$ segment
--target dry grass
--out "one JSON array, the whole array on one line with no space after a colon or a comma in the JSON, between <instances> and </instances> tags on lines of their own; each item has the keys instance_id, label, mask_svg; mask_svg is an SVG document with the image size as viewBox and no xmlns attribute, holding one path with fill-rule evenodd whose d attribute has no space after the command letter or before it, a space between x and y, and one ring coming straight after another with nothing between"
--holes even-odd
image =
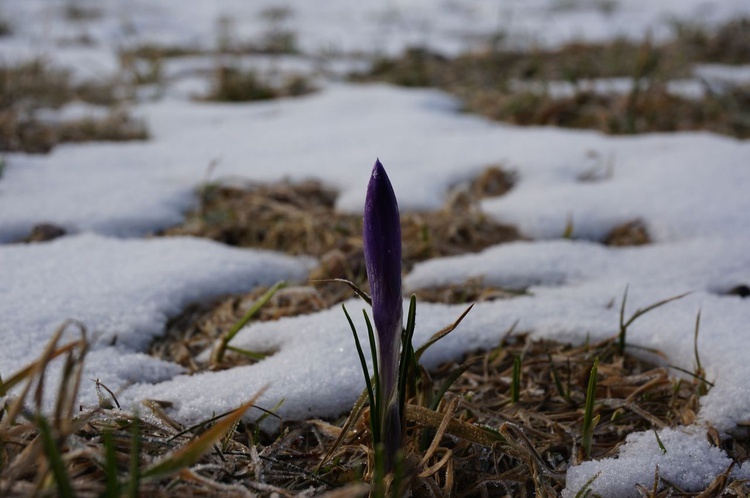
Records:
<instances>
[{"instance_id":1,"label":"dry grass","mask_svg":"<svg viewBox=\"0 0 750 498\"><path fill-rule=\"evenodd\" d=\"M700 406L701 380L672 378L659 354L618 355L616 339L578 346L530 339L529 334L497 333L504 336L496 348L430 373L423 371L407 403L407 456L401 470L404 496L556 496L563 487L566 468L588 458L582 446L586 393L593 362L598 360L595 412L600 418L594 429L590 458L614 457L628 433L692 423ZM344 420L279 421L278 434L263 434L255 424L239 423L200 457L164 476L139 478L150 465L192 446L224 417L188 428L168 417L168 404L151 400L139 414L112 407L117 401L105 388L81 380L81 365L87 349L85 339L60 347L55 338L43 356L20 380L14 393L0 401L0 496L328 496L367 496L372 464L367 408L353 417L353 425L344 433ZM417 50L396 61L382 61L368 77L412 85L440 86L463 97L469 109L514 122L596 128L615 133L673 129L710 129L735 136L748 135L747 94L741 90L707 98L697 107L665 93L664 80L687 73L694 61L748 62L748 21L739 19L715 34L680 25L674 48L616 42L606 46L572 46L550 53L519 54L499 51L448 60ZM318 257L320 264L312 279L347 278L365 287L360 217L335 212L336 193L315 182L301 184L255 185L243 189L206 185L200 206L182 226L168 230L166 235L196 235L243 247L257 247ZM65 74L38 64L1 70L0 135L8 150L45 151L62 140L115 139L122 130L137 134L127 117L112 115L112 123L84 122L53 130L28 117L39 107L58 107L74 99L102 102L113 97L107 87L74 87ZM428 258L466 253L520 237L515 229L498 225L477 210L477 198L503 194L513 187L514 176L500 165L491 167L467 187L455 190L442 210L403 215L405 269ZM218 367L199 360L266 290L257 289L245 295L192 305L169 323L165 336L152 345L150 353L198 372L256 361L231 352ZM582 92L568 100L508 91L509 79L578 79L625 75L645 82L634 95L607 98ZM259 313L258 321L318 311L351 296L348 286L327 282L309 282L304 286L281 289ZM216 71L216 98L231 101L253 99L265 92L273 97L297 91L275 88L242 72L221 69ZM519 293L488 287L478 282L420 290L420 300L458 303L511 298ZM687 492L666 481L643 483L642 496L749 496L750 484L722 475L701 492ZM42 385L34 380L49 367L52 356L64 358L67 369L54 412L49 418L39 417ZM722 438L711 428L711 443L724 449L737 466L750 461L750 427L741 424ZM614 229L603 243L623 246L650 243L644 222L635 220ZM78 389L100 389L102 406L77 408L74 402ZM45 241L60 234L50 225L28 239ZM515 359L521 359L516 402L511 392ZM290 13L268 11L269 22L278 26ZM428 405L447 382L451 384L439 403ZM0 379L2 391L16 377ZM251 86L251 95L234 93ZM729 291L746 296L747 288Z\"/></svg>"},{"instance_id":2,"label":"dry grass","mask_svg":"<svg viewBox=\"0 0 750 498\"><path fill-rule=\"evenodd\" d=\"M701 380L671 378L659 355L619 355L616 339L580 346L528 339L529 335L497 330L502 339L496 348L431 372L421 371L407 398L406 458L401 469L402 494L418 497L557 496L562 489L567 468L586 459L614 456L628 433L693 423L700 405ZM225 424L230 414L189 428L168 417L169 403L147 401L141 415L116 408L117 400L105 387L80 381L80 366L87 344L82 340L67 346L50 345L45 356L22 377L33 388L0 408L0 495L5 496L189 496L366 496L373 466L367 408L353 413L348 427L343 420L278 421L279 432L265 435L254 423ZM345 277L364 284L361 248L361 217L334 211L336 193L315 182L298 184L255 185L245 190L216 186L204 187L201 206L169 234L200 235L236 245L259 247L317 256L321 262L316 277ZM518 238L514 229L493 224L475 208L478 197L503 194L513 187L513 174L493 165L469 185L456 189L442 210L403 216L405 265L438 255L457 254ZM250 363L259 360L229 351L221 363L212 365L208 354L219 336L226 333L267 290L258 288L249 294L191 306L168 324L166 335L153 343L150 354L179 363L193 373ZM268 320L320 310L352 295L346 284L310 281L306 286L281 289L254 319ZM33 379L46 369L52 356L67 358L68 374L59 391L58 415L40 419ZM513 298L517 293L487 287L478 281L421 291L421 299L454 302ZM721 476L702 493L684 491L663 480L658 482L659 496L715 496L750 492L748 483ZM750 459L750 429L740 425L722 440L712 429L712 441L740 465ZM599 363L593 416L597 416L589 457L583 446L586 393L594 360ZM614 239L640 244L647 235L641 223L623 225ZM100 407L73 408L77 389L98 389ZM148 476L157 463L190 453L184 464L172 463L166 473ZM518 360L517 397L514 401L514 365ZM4 378L3 390L17 377Z\"/></svg>"},{"instance_id":3,"label":"dry grass","mask_svg":"<svg viewBox=\"0 0 750 498\"><path fill-rule=\"evenodd\" d=\"M306 182L300 184L250 185L245 189L208 185L201 191L201 206L188 216L185 224L165 231L164 235L189 235L205 237L235 246L270 249L294 255L305 254L321 258L321 267L312 278L347 278L361 284L364 276L361 235L362 227L362 216L338 213L334 208L337 193L316 182ZM402 216L403 254L405 268L409 269L415 262L434 257L474 252L499 243L519 239L515 228L496 224L479 210L472 190L487 195L497 195L507 190L512 183L511 176L494 166L486 172L466 190L460 189L454 192L441 210L433 212L406 213Z\"/></svg>"},{"instance_id":4,"label":"dry grass","mask_svg":"<svg viewBox=\"0 0 750 498\"><path fill-rule=\"evenodd\" d=\"M68 71L53 68L44 60L38 60L14 66L0 66L0 151L39 153L46 153L59 143L98 140L142 140L148 137L145 124L130 117L123 109L116 106L120 99L116 97L114 84L74 84ZM90 118L73 121L51 122L40 120L36 115L40 109L57 109L75 100L94 104L111 106L111 112L106 117L99 119Z\"/></svg>"},{"instance_id":5,"label":"dry grass","mask_svg":"<svg viewBox=\"0 0 750 498\"><path fill-rule=\"evenodd\" d=\"M234 424L201 455L196 454L162 475L148 475L155 463L169 460L171 455L189 453L224 416L187 428L167 416L168 403L146 402L142 416L113 407L117 400L101 386L81 384L81 363L86 351L85 339L59 347L56 337L46 352L19 381L32 388L8 399L0 414L0 495L5 496L114 496L113 492L136 496L366 496L371 464L367 408L361 412L343 435L343 420L287 422L279 420L280 432L275 435L262 434L254 424ZM599 359L594 414L601 417L593 432L592 458L613 456L628 433L692 423L699 406L699 381L671 379L663 366L631 355L618 356L615 339L576 347L551 341L531 341L527 335L507 332L494 350L478 354L461 365L447 364L431 374L422 371L418 390L412 392L407 407L406 458L402 467L402 495L451 497L556 496L563 487L566 468L587 458L582 449L584 406L593 361ZM54 356L66 358L67 372L59 391L58 417L40 418L32 400L41 398L34 379L48 368ZM750 492L748 483L719 477L704 493L686 492L665 481L658 482L659 496L728 496ZM713 430L712 442L726 450L738 465L748 460L748 427L740 427L723 442ZM74 397L79 387L100 390L101 407L76 410ZM520 358L518 401L513 401L510 393L515 358ZM426 405L446 382L452 386L433 408ZM450 378L457 369L464 372L456 379ZM19 377L5 379L9 384ZM334 446L340 435L342 444Z\"/></svg>"},{"instance_id":6,"label":"dry grass","mask_svg":"<svg viewBox=\"0 0 750 498\"><path fill-rule=\"evenodd\" d=\"M419 48L408 51L401 57L376 61L369 73L352 76L356 80L380 80L406 86L437 87L457 95L464 103L466 110L501 121L522 125L552 125L565 127L594 129L613 134L626 134L663 131L708 130L740 138L750 138L750 107L748 86L739 86L720 92L707 91L703 99L688 99L668 92L668 81L690 76L693 67L700 62L750 63L750 39L747 35L750 20L740 19L726 24L713 33L683 25L675 27L677 38L672 42L658 46L647 40L640 44L619 40L604 44L571 44L555 50L522 52L498 48L449 59ZM624 94L594 92L580 82L611 77L624 77L632 80L632 90ZM544 84L556 81L569 82L576 90L572 96L556 97L546 92Z\"/></svg>"},{"instance_id":7,"label":"dry grass","mask_svg":"<svg viewBox=\"0 0 750 498\"><path fill-rule=\"evenodd\" d=\"M292 97L304 95L313 92L314 88L308 79L303 76L290 76L279 82L272 82L262 77L255 70L244 70L234 66L220 65L215 69L210 92L201 99L206 100L228 102L240 102L266 100L284 97Z\"/></svg>"},{"instance_id":8,"label":"dry grass","mask_svg":"<svg viewBox=\"0 0 750 498\"><path fill-rule=\"evenodd\" d=\"M322 310L352 296L347 286L322 280L337 278L347 279L367 290L362 243L362 215L341 214L334 209L336 193L316 181L296 184L251 185L244 189L207 185L201 193L201 206L188 216L185 224L167 230L164 235L188 235L208 238L235 246L269 249L295 255L312 255L319 259L319 266L311 273L308 285L280 290L261 311L257 319L266 320ZM491 166L466 188L456 190L442 209L434 212L408 213L402 214L403 260L405 271L415 263L434 257L474 252L496 244L519 239L518 233L514 228L497 224L481 212L476 205L477 198L503 194L512 187L513 175L496 166ZM171 321L164 337L153 344L152 354L179 363L194 372L207 367L197 362L196 357L213 346L215 340L241 318L266 289L258 289L243 296L230 296L215 303L196 304ZM513 295L500 289L488 289L478 283L473 287L461 286L422 290L417 294L425 300L459 302ZM229 354L228 363L249 361L240 355Z\"/></svg>"}]
</instances>

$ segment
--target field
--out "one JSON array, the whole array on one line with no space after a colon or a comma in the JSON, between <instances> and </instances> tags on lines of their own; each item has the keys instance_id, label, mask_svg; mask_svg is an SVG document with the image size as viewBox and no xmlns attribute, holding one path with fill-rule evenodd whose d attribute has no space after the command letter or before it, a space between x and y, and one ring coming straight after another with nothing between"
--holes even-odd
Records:
<instances>
[{"instance_id":1,"label":"field","mask_svg":"<svg viewBox=\"0 0 750 498\"><path fill-rule=\"evenodd\" d=\"M9 2L0 7L0 152L0 340L0 496L381 496L385 485L393 496L747 496L750 492L750 368L745 359L750 288L750 8L739 0L704 10L692 0L671 8L610 2L545 0L538 5L433 2L312 8L302 2L243 7L220 1L185 13L168 2L136 3L126 12L114 2ZM362 310L371 309L357 294L370 292L363 243L363 209L370 170L377 157L388 171L401 213L403 298L417 298L413 344L420 362L405 385L404 451L393 474L381 477L362 368L375 367ZM364 347L361 363L351 329Z\"/></svg>"}]
</instances>

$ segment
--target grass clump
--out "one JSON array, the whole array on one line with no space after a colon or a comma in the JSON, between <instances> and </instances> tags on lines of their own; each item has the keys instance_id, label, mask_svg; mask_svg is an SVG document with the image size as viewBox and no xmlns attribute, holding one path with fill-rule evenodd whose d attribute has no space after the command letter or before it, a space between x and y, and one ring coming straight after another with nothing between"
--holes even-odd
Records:
<instances>
[{"instance_id":1,"label":"grass clump","mask_svg":"<svg viewBox=\"0 0 750 498\"><path fill-rule=\"evenodd\" d=\"M694 423L700 402L702 379L673 379L657 354L647 359L618 352L618 337L595 343L576 346L549 340L538 341L510 329L495 349L470 356L461 362L446 364L431 373L419 368L416 385L408 384L405 409L406 423L405 455L399 476L406 492L444 496L519 496L533 492L545 496L558 496L564 486L567 467L584 461L615 456L628 433ZM369 430L369 408L358 403L350 420L291 422L277 438L259 435L255 440L257 453L272 455L265 463L262 479L268 490L284 490L290 497L311 485L321 493L375 478ZM727 439L714 440L739 463L748 459L743 449L750 446L746 432L739 428ZM745 482L728 480L721 489L748 489ZM662 482L662 490L682 491ZM272 302L263 310L273 314Z\"/></svg>"},{"instance_id":2,"label":"grass clump","mask_svg":"<svg viewBox=\"0 0 750 498\"><path fill-rule=\"evenodd\" d=\"M144 123L132 119L125 111L113 105L120 100L116 97L115 86L106 84L74 84L68 71L53 68L40 59L17 65L0 67L0 151L40 153L49 152L57 143L99 140L141 140L149 137ZM88 118L71 121L51 121L41 119L36 115L42 109L58 109L74 100L99 105L109 105L113 107L108 115L102 118Z\"/></svg>"},{"instance_id":3,"label":"grass clump","mask_svg":"<svg viewBox=\"0 0 750 498\"><path fill-rule=\"evenodd\" d=\"M317 182L269 184L254 184L242 189L218 185L209 185L202 189L200 207L189 214L184 224L165 231L163 235L189 235L205 237L235 246L265 248L284 252L294 255L304 254L321 257L323 267L313 278L342 277L360 284L362 273L362 219L360 215L343 214L335 210L336 192ZM470 193L460 189L451 195L443 208L434 212L406 213L402 216L403 252L404 265L409 270L415 262L433 257L475 252L495 244L519 239L516 229L495 223L480 211ZM493 186L481 186L491 180L483 181L468 189L497 189ZM487 175L498 177L496 172Z\"/></svg>"},{"instance_id":4,"label":"grass clump","mask_svg":"<svg viewBox=\"0 0 750 498\"><path fill-rule=\"evenodd\" d=\"M574 128L596 129L611 134L628 134L660 131L708 130L739 138L750 138L750 118L746 85L738 85L719 92L706 90L702 98L687 98L671 90L670 81L691 77L694 68L698 63L715 62L738 64L750 62L750 41L746 35L748 20L740 19L728 23L711 32L684 25L676 25L673 41L657 45L648 39L641 43L621 40L600 44L573 43L557 49L521 51L496 47L487 51L448 58L416 47L397 58L385 58L375 61L369 72L351 76L358 81L386 81L403 86L438 87L456 95L463 101L466 110L497 120L522 125L550 125ZM592 81L603 78L624 78L630 82L630 91L598 91L592 87ZM564 85L570 90L560 94L551 90Z\"/></svg>"},{"instance_id":5,"label":"grass clump","mask_svg":"<svg viewBox=\"0 0 750 498\"><path fill-rule=\"evenodd\" d=\"M278 421L279 432L265 435L256 424L241 421L244 410L268 410L249 401L235 410L187 427L168 416L169 403L147 400L143 414L120 408L114 393L98 381L92 386L80 378L87 345L85 338L61 345L62 327L37 362L19 372L2 377L0 392L6 402L0 409L0 495L11 497L35 495L80 496L140 495L157 496L247 496L248 492L261 496L365 496L374 471L368 407L355 408L350 420ZM456 363L445 364L431 373L419 367L415 384L407 383L405 399L405 451L397 486L413 496L558 496L565 484L565 471L588 458L615 457L627 434L694 423L700 403L702 379L673 379L656 354L656 362L618 351L618 338L575 346L550 340L536 340L508 329L496 347ZM737 465L748 461L750 442L747 427L740 425L722 438L711 428L711 442L725 450ZM40 404L46 384L40 381L56 357L62 359L63 376L52 411L43 413ZM707 486L704 497L750 491L748 484L726 474ZM102 389L99 407L78 407L75 396L80 389ZM697 496L660 479L655 490L677 496ZM455 328L458 321L435 335L430 344Z\"/></svg>"},{"instance_id":6,"label":"grass clump","mask_svg":"<svg viewBox=\"0 0 750 498\"><path fill-rule=\"evenodd\" d=\"M240 102L266 100L283 97L291 97L304 95L313 92L314 88L308 79L303 76L291 76L277 84L262 78L255 70L245 70L232 66L220 65L214 72L212 87L209 93L202 98L208 100L224 102Z\"/></svg>"},{"instance_id":7,"label":"grass clump","mask_svg":"<svg viewBox=\"0 0 750 498\"><path fill-rule=\"evenodd\" d=\"M167 496L175 493L181 496L204 496L220 492L232 496L247 496L247 490L223 484L216 474L205 477L189 468L215 468L215 462L231 463L241 437L235 443L243 414L254 405L263 390L233 411L216 416L197 426L186 429L165 415L159 402L148 402L154 414L141 417L138 413L121 410L113 392L96 380L97 391L103 386L118 408L114 409L108 399L97 407L78 407L76 403L82 384L83 365L88 348L84 326L70 321L59 328L40 357L28 367L0 381L0 396L4 403L0 407L0 495L7 497L42 496L80 497L95 496ZM51 362L57 358L62 359L61 378L52 410L42 410L48 370L59 367ZM60 346L62 335L72 325L81 330L81 339Z\"/></svg>"},{"instance_id":8,"label":"grass clump","mask_svg":"<svg viewBox=\"0 0 750 498\"><path fill-rule=\"evenodd\" d=\"M61 123L56 130L56 138L58 142L118 141L145 140L149 138L148 130L144 122L132 119L124 110L114 109L102 119L86 118Z\"/></svg>"},{"instance_id":9,"label":"grass clump","mask_svg":"<svg viewBox=\"0 0 750 498\"><path fill-rule=\"evenodd\" d=\"M738 18L730 21L711 33L699 25L683 22L678 22L673 25L676 36L676 44L693 59L702 62L728 64L747 64L750 60L750 18Z\"/></svg>"}]
</instances>

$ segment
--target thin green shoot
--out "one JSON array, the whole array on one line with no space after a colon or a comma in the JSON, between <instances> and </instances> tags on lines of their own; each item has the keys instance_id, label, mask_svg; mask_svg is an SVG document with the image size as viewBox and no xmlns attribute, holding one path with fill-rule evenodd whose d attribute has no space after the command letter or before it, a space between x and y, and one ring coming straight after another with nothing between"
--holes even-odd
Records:
<instances>
[{"instance_id":1,"label":"thin green shoot","mask_svg":"<svg viewBox=\"0 0 750 498\"><path fill-rule=\"evenodd\" d=\"M141 437L140 422L139 413L135 412L130 431L131 440L130 451L130 458L129 467L130 479L128 483L128 489L127 496L130 498L138 498L140 495L140 483L141 479L140 456L142 442Z\"/></svg>"},{"instance_id":2,"label":"thin green shoot","mask_svg":"<svg viewBox=\"0 0 750 498\"><path fill-rule=\"evenodd\" d=\"M681 372L692 377L702 383L704 383L709 387L714 387L714 384L706 379L705 377L698 376L695 372L673 365L669 364L668 367Z\"/></svg>"},{"instance_id":3,"label":"thin green shoot","mask_svg":"<svg viewBox=\"0 0 750 498\"><path fill-rule=\"evenodd\" d=\"M121 489L118 481L117 460L113 436L111 430L107 429L102 434L102 438L104 449L104 464L105 480L106 482L104 496L109 497L115 497L120 496Z\"/></svg>"},{"instance_id":4,"label":"thin green shoot","mask_svg":"<svg viewBox=\"0 0 750 498\"><path fill-rule=\"evenodd\" d=\"M416 359L420 360L423 353L434 344L457 328L457 327L475 305L471 304L459 317L456 321L436 333L427 341L415 351Z\"/></svg>"},{"instance_id":5,"label":"thin green shoot","mask_svg":"<svg viewBox=\"0 0 750 498\"><path fill-rule=\"evenodd\" d=\"M618 351L621 355L624 354L625 347L626 343L626 329L624 316L627 297L628 294L629 284L627 284L624 291L623 298L621 304L619 318L619 326L620 328L618 336Z\"/></svg>"},{"instance_id":6,"label":"thin green shoot","mask_svg":"<svg viewBox=\"0 0 750 498\"><path fill-rule=\"evenodd\" d=\"M568 391L565 391L561 381L559 373L553 361L551 354L548 353L548 358L551 372L556 389L558 393L568 404L572 404L572 400L570 396L570 377L568 377Z\"/></svg>"},{"instance_id":7,"label":"thin green shoot","mask_svg":"<svg viewBox=\"0 0 750 498\"><path fill-rule=\"evenodd\" d=\"M563 239L572 240L574 233L574 223L572 213L568 213L566 220L566 224L562 236Z\"/></svg>"},{"instance_id":8,"label":"thin green shoot","mask_svg":"<svg viewBox=\"0 0 750 498\"><path fill-rule=\"evenodd\" d=\"M260 361L265 359L271 354L253 351L233 346L227 345L225 349L249 358L256 361Z\"/></svg>"},{"instance_id":9,"label":"thin green shoot","mask_svg":"<svg viewBox=\"0 0 750 498\"><path fill-rule=\"evenodd\" d=\"M43 415L39 414L36 417L36 424L39 429L39 431L45 453L56 483L59 496L63 498L74 498L75 494L70 481L70 477L65 466L61 453L59 445L52 433L52 429L47 420Z\"/></svg>"},{"instance_id":10,"label":"thin green shoot","mask_svg":"<svg viewBox=\"0 0 750 498\"><path fill-rule=\"evenodd\" d=\"M599 471L589 479L576 494L574 498L586 498L591 496L591 487L593 483L596 479L600 477L602 471Z\"/></svg>"},{"instance_id":11,"label":"thin green shoot","mask_svg":"<svg viewBox=\"0 0 750 498\"><path fill-rule=\"evenodd\" d=\"M699 396L703 396L708 393L707 383L705 380L705 371L702 366L700 359L698 343L698 339L700 327L701 311L699 310L697 314L694 333L694 339L695 369L695 376L697 379L701 379L698 389Z\"/></svg>"},{"instance_id":12,"label":"thin green shoot","mask_svg":"<svg viewBox=\"0 0 750 498\"><path fill-rule=\"evenodd\" d=\"M488 361L491 363L495 361L500 355L503 349L507 344L508 340L512 335L520 321L517 319L505 332L497 347L493 349L488 358Z\"/></svg>"},{"instance_id":13,"label":"thin green shoot","mask_svg":"<svg viewBox=\"0 0 750 498\"><path fill-rule=\"evenodd\" d=\"M403 495L401 489L405 472L404 457L404 452L402 447L396 452L396 459L392 475L393 479L390 487L391 489L391 498L399 498Z\"/></svg>"},{"instance_id":14,"label":"thin green shoot","mask_svg":"<svg viewBox=\"0 0 750 498\"><path fill-rule=\"evenodd\" d=\"M429 408L436 411L443 397L447 391L458 378L475 363L482 359L482 356L479 356L471 358L455 369L450 374L432 397L429 404Z\"/></svg>"},{"instance_id":15,"label":"thin green shoot","mask_svg":"<svg viewBox=\"0 0 750 498\"><path fill-rule=\"evenodd\" d=\"M407 317L407 325L403 332L402 343L402 351L399 361L399 383L398 392L400 413L403 413L409 369L410 364L415 373L419 367L414 354L412 340L415 328L416 314L416 296L412 294Z\"/></svg>"},{"instance_id":16,"label":"thin green shoot","mask_svg":"<svg viewBox=\"0 0 750 498\"><path fill-rule=\"evenodd\" d=\"M212 353L211 360L212 365L218 365L222 362L229 343L236 335L260 310L276 293L280 289L286 286L285 281L279 281L266 291L253 305L239 321L225 334L220 338Z\"/></svg>"},{"instance_id":17,"label":"thin green shoot","mask_svg":"<svg viewBox=\"0 0 750 498\"><path fill-rule=\"evenodd\" d=\"M629 319L625 320L625 309L629 286L626 285L620 309L618 343L618 352L620 355L624 354L626 343L626 336L628 327L637 319L641 316L657 308L669 303L683 298L692 292L688 292L659 301L642 309L638 309L633 313Z\"/></svg>"},{"instance_id":18,"label":"thin green shoot","mask_svg":"<svg viewBox=\"0 0 750 498\"><path fill-rule=\"evenodd\" d=\"M385 452L384 445L381 441L374 445L374 468L372 484L372 498L385 498L386 492L386 486L385 479L386 475L385 466Z\"/></svg>"},{"instance_id":19,"label":"thin green shoot","mask_svg":"<svg viewBox=\"0 0 750 498\"><path fill-rule=\"evenodd\" d=\"M335 282L344 283L348 285L355 293L359 297L371 306L372 302L371 297L364 291L358 287L355 283L350 280L343 278L331 278L329 279L315 279L310 282L317 282L326 283Z\"/></svg>"},{"instance_id":20,"label":"thin green shoot","mask_svg":"<svg viewBox=\"0 0 750 498\"><path fill-rule=\"evenodd\" d=\"M596 359L592 367L587 388L583 425L582 440L582 445L584 450L585 458L590 459L593 440L593 433L599 419L599 415L594 416L594 412L596 393L597 379L598 359Z\"/></svg>"},{"instance_id":21,"label":"thin green shoot","mask_svg":"<svg viewBox=\"0 0 750 498\"><path fill-rule=\"evenodd\" d=\"M332 455L338 450L349 431L350 428L358 418L363 409L369 393L366 388L360 395L355 403L351 412L341 429L340 433L333 445L329 449L324 457L315 469L315 473L319 473L324 464L329 461ZM368 379L371 384L372 379Z\"/></svg>"},{"instance_id":22,"label":"thin green shoot","mask_svg":"<svg viewBox=\"0 0 750 498\"><path fill-rule=\"evenodd\" d=\"M379 368L377 358L376 335L366 310L362 309L368 332L373 368L373 397L371 400L371 423L372 427L377 427L377 429L373 429L373 437L378 436L373 440L378 441L382 441L382 436L381 432L385 406L382 399L382 391L380 383ZM364 373L367 378L368 374L365 369Z\"/></svg>"},{"instance_id":23,"label":"thin green shoot","mask_svg":"<svg viewBox=\"0 0 750 498\"><path fill-rule=\"evenodd\" d=\"M459 377L474 364L483 359L481 355L468 360L452 371L446 379L432 396L428 404L429 410L437 411L438 408L445 394L448 390ZM434 431L427 427L422 430L420 438L420 450L425 452L434 436Z\"/></svg>"},{"instance_id":24,"label":"thin green shoot","mask_svg":"<svg viewBox=\"0 0 750 498\"><path fill-rule=\"evenodd\" d=\"M286 401L286 398L282 398L269 410L259 407L253 407L259 409L264 413L256 420L255 424L259 426L263 422L269 417L275 417L281 420L281 419L276 413Z\"/></svg>"},{"instance_id":25,"label":"thin green shoot","mask_svg":"<svg viewBox=\"0 0 750 498\"><path fill-rule=\"evenodd\" d=\"M510 388L511 400L512 403L518 403L520 398L520 389L521 381L520 383L521 371L521 360L520 356L515 356L514 359L512 373L512 379Z\"/></svg>"},{"instance_id":26,"label":"thin green shoot","mask_svg":"<svg viewBox=\"0 0 750 498\"><path fill-rule=\"evenodd\" d=\"M653 429L654 434L658 445L663 454L667 454L667 450L662 441L656 429Z\"/></svg>"},{"instance_id":27,"label":"thin green shoot","mask_svg":"<svg viewBox=\"0 0 750 498\"><path fill-rule=\"evenodd\" d=\"M375 380L371 380L364 353L353 322L344 304L342 304L342 308L349 323L355 342L355 344L360 361L362 370L365 378L367 397L369 400L371 408L371 417L375 416L375 393L373 388L373 384ZM374 430L374 427L380 427L372 424ZM373 439L375 439L373 433Z\"/></svg>"},{"instance_id":28,"label":"thin green shoot","mask_svg":"<svg viewBox=\"0 0 750 498\"><path fill-rule=\"evenodd\" d=\"M192 441L145 469L141 475L145 478L154 478L172 474L194 463L236 426L244 414L266 390L267 385L254 395L252 399L239 407Z\"/></svg>"},{"instance_id":29,"label":"thin green shoot","mask_svg":"<svg viewBox=\"0 0 750 498\"><path fill-rule=\"evenodd\" d=\"M170 442L180 437L189 433L197 434L203 430L208 426L213 423L231 414L235 410L231 410L221 414L213 416L206 420L200 422L184 429L176 433L166 440ZM148 405L149 407L153 409L153 405Z\"/></svg>"}]
</instances>

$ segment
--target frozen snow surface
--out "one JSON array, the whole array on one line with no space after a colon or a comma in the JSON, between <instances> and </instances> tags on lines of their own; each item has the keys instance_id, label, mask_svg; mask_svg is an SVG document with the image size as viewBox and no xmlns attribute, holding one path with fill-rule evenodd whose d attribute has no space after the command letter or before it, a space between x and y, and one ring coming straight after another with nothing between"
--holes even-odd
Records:
<instances>
[{"instance_id":1,"label":"frozen snow surface","mask_svg":"<svg viewBox=\"0 0 750 498\"><path fill-rule=\"evenodd\" d=\"M499 221L516 226L528 240L486 249L482 253L430 261L417 265L405 280L406 290L478 279L488 284L527 291L521 298L478 304L457 331L429 351L424 360L431 367L472 350L493 347L513 323L535 335L577 342L616 334L620 300L628 285L628 312L686 291L692 294L638 319L628 332L631 344L661 349L673 366L692 370L694 317L701 310L700 355L713 389L702 399L697 424L658 432L667 452L663 454L652 431L630 435L618 458L584 463L569 470L565 496L573 496L596 474L591 490L604 496L636 496L635 483L650 487L657 464L663 477L688 490L702 488L730 465L728 456L706 442L707 425L725 431L750 420L750 365L746 358L750 321L749 301L727 292L750 281L750 143L706 133L652 134L625 138L551 128L515 128L457 112L461 104L441 92L319 81L320 92L305 97L260 103L224 105L190 100L208 86L192 72L211 71L215 61L200 55L164 63L168 85L163 96L135 104L132 111L148 123L152 139L139 143L64 145L47 155L7 154L0 178L0 242L17 240L42 221L63 226L70 235L46 244L0 244L0 375L6 376L36 358L59 325L72 318L83 324L92 343L85 378L100 379L131 406L148 397L172 401L175 418L189 423L235 407L269 385L259 404L269 408L284 400L277 412L287 419L337 415L349 409L364 385L348 326L340 309L246 327L235 339L236 346L272 353L264 361L249 366L188 376L178 367L145 354L150 341L164 332L165 322L189 304L283 280L305 280L311 260L231 247L189 238L141 238L180 221L197 200L194 193L215 163L211 179L265 181L317 178L339 190L338 209L359 213L372 162L379 156L388 170L402 209L435 209L443 203L447 191L495 163L515 174L517 182L507 195L482 201L480 208ZM241 62L270 70L312 72L320 55L344 69L360 62L357 53L393 53L416 43L449 53L481 46L491 35L504 34L508 42L529 46L626 36L664 36L673 21L713 23L750 14L748 0L699 1L585 0L484 1L410 0L317 3L225 0L184 4L164 0L98 1L11 0L0 5L0 13L15 33L0 39L0 57L9 62L43 55L81 79L106 78L119 70L117 50L151 43L207 50L219 43L260 43L274 30L295 33L300 55L270 60L259 56ZM419 303L415 343L420 343L461 314L463 307ZM637 219L645 225L654 243L642 247L608 248L600 243L614 226ZM705 65L695 72L711 86L748 81L747 69ZM75 104L48 119L95 114L102 110ZM345 303L362 332L361 301ZM72 21L64 12L74 4L91 14ZM623 81L591 82L606 91L622 91ZM95 404L94 386L82 387L81 403ZM689 83L675 90L700 95ZM747 467L734 472L750 478Z\"/></svg>"},{"instance_id":2,"label":"frozen snow surface","mask_svg":"<svg viewBox=\"0 0 750 498\"><path fill-rule=\"evenodd\" d=\"M536 238L558 238L572 219L576 237L601 238L616 224L642 217L658 240L710 235L719 230L743 230L750 201L740 186L750 187L750 171L746 166L750 143L704 133L618 137L549 128L519 128L495 124L476 117L457 113L457 102L437 90L407 90L381 85L333 85L309 97L256 104L219 105L170 100L138 107L154 136L150 142L124 144L102 143L59 147L48 156L9 155L0 188L0 240L19 238L38 222L52 222L73 231L91 230L111 235L132 236L176 224L194 200L193 190L206 179L208 165L217 160L216 178L242 177L264 182L284 178L320 178L340 191L339 209L360 212L371 158L380 157L394 180L409 190L399 201L403 209L439 208L449 187L478 174L487 164L500 163L507 169L520 173L518 185L510 195L485 202L485 209L504 222L518 225L525 235ZM703 202L699 213L694 210L697 194Z\"/></svg>"},{"instance_id":3,"label":"frozen snow surface","mask_svg":"<svg viewBox=\"0 0 750 498\"><path fill-rule=\"evenodd\" d=\"M3 3L3 14L18 32L33 43L20 45L10 41L0 44L0 52L10 57L26 57L54 49L62 60L95 67L88 70L111 68L116 61L111 50L145 43L209 48L228 41L260 43L273 32L284 31L294 33L301 51L309 53L397 52L410 45L426 45L441 51L452 53L471 48L480 40L500 36L524 45L547 45L580 40L600 40L626 36L641 40L647 33L656 39L667 35L673 21L716 23L750 12L750 5L744 0L723 0L719 3L700 0L666 0L657 2L644 0L398 0L328 1L322 4L301 0L276 0L193 2L188 9L182 3L165 0L132 0L126 3L114 0L83 1L53 0L12 0ZM71 19L70 6L76 7L84 14ZM105 45L110 52L99 50L97 45Z\"/></svg>"},{"instance_id":4,"label":"frozen snow surface","mask_svg":"<svg viewBox=\"0 0 750 498\"><path fill-rule=\"evenodd\" d=\"M246 292L259 285L271 285L280 279L296 281L305 279L311 261L261 251L239 250L201 239L173 238L146 240L121 240L90 234L81 234L38 245L0 245L0 336L3 346L0 350L0 374L6 375L19 369L40 355L53 331L70 319L84 325L93 350L87 358L87 378L99 378L112 389L119 389L133 381L157 382L172 377L180 368L143 354L154 337L162 334L168 318L176 315L187 305L200 300L209 300L222 294ZM96 398L90 389L84 389L83 403L95 404ZM69 326L70 336L77 338L77 327Z\"/></svg>"}]
</instances>

